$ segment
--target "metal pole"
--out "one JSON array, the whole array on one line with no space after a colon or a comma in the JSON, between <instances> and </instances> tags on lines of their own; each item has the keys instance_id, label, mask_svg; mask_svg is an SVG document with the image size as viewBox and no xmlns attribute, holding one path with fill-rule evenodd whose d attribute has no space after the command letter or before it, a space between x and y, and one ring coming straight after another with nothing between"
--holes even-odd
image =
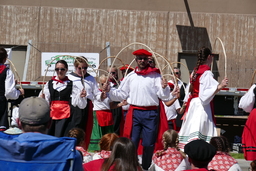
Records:
<instances>
[{"instance_id":1,"label":"metal pole","mask_svg":"<svg viewBox=\"0 0 256 171\"><path fill-rule=\"evenodd\" d=\"M110 42L106 42L107 52L107 57L110 57L111 56L110 51ZM107 60L107 64L108 66L107 67L111 65L111 58L108 58Z\"/></svg>"},{"instance_id":2,"label":"metal pole","mask_svg":"<svg viewBox=\"0 0 256 171\"><path fill-rule=\"evenodd\" d=\"M28 68L28 64L30 56L30 52L31 48L32 40L29 40L28 43L26 55L24 69L23 73L23 77L22 81L26 81L26 77Z\"/></svg>"}]
</instances>

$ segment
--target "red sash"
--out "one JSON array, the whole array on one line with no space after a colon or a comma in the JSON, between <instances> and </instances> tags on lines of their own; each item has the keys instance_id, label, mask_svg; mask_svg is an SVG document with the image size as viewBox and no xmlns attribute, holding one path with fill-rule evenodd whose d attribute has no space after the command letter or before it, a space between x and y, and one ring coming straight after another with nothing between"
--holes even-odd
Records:
<instances>
[{"instance_id":1,"label":"red sash","mask_svg":"<svg viewBox=\"0 0 256 171\"><path fill-rule=\"evenodd\" d=\"M98 122L99 126L103 127L105 126L109 126L114 124L113 117L113 116L110 110L98 110L97 112L96 110L96 115Z\"/></svg>"},{"instance_id":2,"label":"red sash","mask_svg":"<svg viewBox=\"0 0 256 171\"><path fill-rule=\"evenodd\" d=\"M58 120L68 118L70 117L70 106L68 101L51 101L51 105L50 110L51 108L50 115L53 120Z\"/></svg>"},{"instance_id":3,"label":"red sash","mask_svg":"<svg viewBox=\"0 0 256 171\"><path fill-rule=\"evenodd\" d=\"M182 120L185 120L186 115L190 105L191 100L194 98L198 97L199 95L199 87L200 85L199 80L202 75L205 71L210 70L210 67L207 65L200 65L196 73L197 75L195 80L191 80L191 84L193 84L193 91L189 97L189 100L188 98L186 109L182 118ZM211 100L210 107L211 105L212 117L215 124L216 124L216 120L214 114L214 110L213 103Z\"/></svg>"},{"instance_id":4,"label":"red sash","mask_svg":"<svg viewBox=\"0 0 256 171\"><path fill-rule=\"evenodd\" d=\"M87 150L89 145L92 131L93 125L93 104L91 100L87 100L87 102L88 112L87 110L88 117L85 129L86 131L84 144L84 148Z\"/></svg>"},{"instance_id":5,"label":"red sash","mask_svg":"<svg viewBox=\"0 0 256 171\"><path fill-rule=\"evenodd\" d=\"M160 115L158 128L157 139L155 145L155 151L158 150L162 150L163 148L162 140L162 136L165 131L169 129L168 126L167 118L165 112L164 106L161 100L159 100L159 103ZM154 110L158 108L159 107L155 106L142 107L130 105L130 107L127 113L125 122L124 127L124 131L123 136L129 138L131 137L132 129L132 122L133 118L132 117L133 111L134 109L145 110ZM140 140L138 150L138 154L142 154L142 149L141 142Z\"/></svg>"},{"instance_id":6,"label":"red sash","mask_svg":"<svg viewBox=\"0 0 256 171\"><path fill-rule=\"evenodd\" d=\"M130 138L131 137L132 129L133 111L134 109L143 110L156 110L157 108L157 106L153 106L143 107L138 106L130 105L129 109L127 113L124 125L124 129L123 136L124 137Z\"/></svg>"}]
</instances>

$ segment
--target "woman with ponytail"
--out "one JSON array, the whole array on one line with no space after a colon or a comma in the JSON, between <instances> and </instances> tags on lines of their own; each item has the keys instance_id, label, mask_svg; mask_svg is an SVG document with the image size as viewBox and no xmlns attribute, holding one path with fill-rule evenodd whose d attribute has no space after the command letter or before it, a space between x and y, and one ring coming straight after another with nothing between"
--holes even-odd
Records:
<instances>
[{"instance_id":1,"label":"woman with ponytail","mask_svg":"<svg viewBox=\"0 0 256 171\"><path fill-rule=\"evenodd\" d=\"M186 156L184 152L180 151L178 147L179 140L178 139L178 134L175 130L172 129L166 130L163 135L163 140L162 140L164 148L163 150L159 150L155 152L152 158L152 164L149 170L150 171L167 171L184 170L189 169L189 167L188 160L186 160ZM187 161L182 161L185 160Z\"/></svg>"},{"instance_id":2,"label":"woman with ponytail","mask_svg":"<svg viewBox=\"0 0 256 171\"><path fill-rule=\"evenodd\" d=\"M219 83L214 79L213 74L210 69L211 64L214 57L210 49L206 47L202 47L198 52L198 58L197 65L191 75L190 86L190 91L189 96L187 102L187 107L185 113L183 117L183 123L181 129L179 133L180 148L183 149L186 144L191 141L197 139L202 139L209 142L212 136L217 136L215 121L213 110L213 106L212 101L216 93L228 85L228 78L225 78Z\"/></svg>"}]
</instances>

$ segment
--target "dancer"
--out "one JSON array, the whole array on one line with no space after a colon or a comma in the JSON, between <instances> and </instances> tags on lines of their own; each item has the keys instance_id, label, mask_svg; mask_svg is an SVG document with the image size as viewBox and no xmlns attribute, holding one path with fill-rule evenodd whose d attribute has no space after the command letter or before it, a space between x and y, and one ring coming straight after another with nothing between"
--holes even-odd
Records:
<instances>
[{"instance_id":1,"label":"dancer","mask_svg":"<svg viewBox=\"0 0 256 171\"><path fill-rule=\"evenodd\" d=\"M190 91L189 99L188 99L186 111L185 111L183 123L179 133L180 147L182 149L184 149L184 146L189 142L196 139L203 139L208 142L209 142L212 136L217 136L217 132L215 123L214 114L211 107L212 107L211 102L215 94L225 87L226 87L228 83L228 79L226 78L223 79L220 84L213 78L213 73L209 70L214 56L209 48L203 47L198 51L198 57L197 66L194 70L191 76Z\"/></svg>"},{"instance_id":2,"label":"dancer","mask_svg":"<svg viewBox=\"0 0 256 171\"><path fill-rule=\"evenodd\" d=\"M61 137L67 134L69 130L73 128L71 124L73 112L71 109L71 105L76 106L80 108L84 108L87 104L86 93L85 89L81 90L71 81L70 81L66 75L68 68L67 62L63 60L59 60L55 65L55 69L57 76L52 77L52 79L45 84L43 91L40 92L39 96L46 99L46 101L50 104L51 110L52 124L49 130L48 134L56 136Z\"/></svg>"},{"instance_id":3,"label":"dancer","mask_svg":"<svg viewBox=\"0 0 256 171\"><path fill-rule=\"evenodd\" d=\"M4 64L6 61L8 56L7 52L4 48L0 48L0 130L3 131L9 128L8 115L8 104L7 100L10 99L18 99L20 95L24 95L24 90L22 89L17 90L15 86L15 81L14 76L11 70L4 65Z\"/></svg>"},{"instance_id":4,"label":"dancer","mask_svg":"<svg viewBox=\"0 0 256 171\"><path fill-rule=\"evenodd\" d=\"M87 72L88 65L88 61L85 57L81 56L76 58L74 63L75 71L69 74L68 78L73 81L73 85L74 84L81 90L85 89L86 90L87 98L87 106L83 108L72 106L72 111L73 109L74 113L72 120L72 126L70 127L77 127L83 129L85 132L85 139L83 147L86 149L88 149L89 144L92 131L93 123L93 106L92 101L95 100L102 101L105 97L104 98L104 93L100 92L96 81L95 78L88 73Z\"/></svg>"},{"instance_id":5,"label":"dancer","mask_svg":"<svg viewBox=\"0 0 256 171\"><path fill-rule=\"evenodd\" d=\"M148 62L148 57L153 55L145 49L140 49L133 52L136 57L137 66L134 71L127 75L120 85L118 89L109 91L109 88L108 84L104 84L104 89L109 92L109 96L112 100L117 101L127 100L130 105L130 107L126 117L124 129L124 136L132 139L138 149L139 142L142 133L143 156L142 157L142 166L144 170L147 170L150 166L154 149L154 145L156 141L158 127L159 121L158 107L159 103L159 98L167 101L171 100L170 93L170 89L167 85L167 81L161 78L159 69L149 67Z\"/></svg>"},{"instance_id":6,"label":"dancer","mask_svg":"<svg viewBox=\"0 0 256 171\"><path fill-rule=\"evenodd\" d=\"M250 112L249 116L245 124L242 135L242 147L244 154L245 159L250 161L255 160L256 160L256 150L255 152L256 144L256 139L255 135L256 127L255 123L256 119L256 109L255 100L256 88L256 84L253 84L248 91L240 100L239 104L239 108L242 108L244 111L249 113Z\"/></svg>"}]
</instances>

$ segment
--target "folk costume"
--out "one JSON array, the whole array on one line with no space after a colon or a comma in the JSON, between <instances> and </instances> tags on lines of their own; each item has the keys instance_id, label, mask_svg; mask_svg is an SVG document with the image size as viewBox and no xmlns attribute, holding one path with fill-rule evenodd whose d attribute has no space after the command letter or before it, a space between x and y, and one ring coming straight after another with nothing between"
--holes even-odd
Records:
<instances>
[{"instance_id":1,"label":"folk costume","mask_svg":"<svg viewBox=\"0 0 256 171\"><path fill-rule=\"evenodd\" d=\"M152 158L152 167L154 167L154 169L152 170L159 171L175 171L179 166L183 160L184 159L181 153L176 148L168 147L168 149L162 152L163 151L158 151L155 153L154 154ZM163 153L159 155L158 154L159 152Z\"/></svg>"},{"instance_id":2,"label":"folk costume","mask_svg":"<svg viewBox=\"0 0 256 171\"><path fill-rule=\"evenodd\" d=\"M85 108L87 104L87 99L84 97L80 97L81 90L71 81L66 77L62 80L57 80L55 76L52 79L46 83L44 87L44 92L46 101L50 104L51 112L50 114L52 119L52 124L48 132L49 135L53 135L58 137L62 137L66 135L69 130L73 128L71 123L73 115L74 114L71 108L71 105L76 106L80 108Z\"/></svg>"},{"instance_id":3,"label":"folk costume","mask_svg":"<svg viewBox=\"0 0 256 171\"><path fill-rule=\"evenodd\" d=\"M211 161L208 165L208 169L218 171L234 171L234 170L238 171L242 171L236 160L227 153L225 152L217 151L217 152Z\"/></svg>"},{"instance_id":4,"label":"folk costume","mask_svg":"<svg viewBox=\"0 0 256 171\"><path fill-rule=\"evenodd\" d=\"M179 147L184 150L184 146L190 141L198 139L202 139L209 142L212 137L217 135L216 127L215 123L213 109L211 103L214 96L214 92L216 91L219 84L213 77L213 73L210 71L210 67L207 65L200 65L196 73L196 76L194 80L191 80L191 84L193 84L193 89L189 96L182 126L179 133L179 140L180 142Z\"/></svg>"},{"instance_id":5,"label":"folk costume","mask_svg":"<svg viewBox=\"0 0 256 171\"><path fill-rule=\"evenodd\" d=\"M93 126L93 101L96 100L100 101L101 92L100 92L96 81L94 77L87 73L85 75L83 80L81 76L80 76L73 72L68 75L69 79L73 81L73 85L74 83L81 91L85 85L85 89L87 94L87 105L85 108L81 108L72 106L73 111L74 109L73 127L77 127L83 129L85 132L85 141L84 148L87 149L89 145Z\"/></svg>"},{"instance_id":6,"label":"folk costume","mask_svg":"<svg viewBox=\"0 0 256 171\"><path fill-rule=\"evenodd\" d=\"M8 104L7 100L10 99L18 99L21 93L20 91L16 89L15 85L15 81L14 76L11 70L4 65L5 64L0 64L0 129L2 129L4 130L9 128L8 117Z\"/></svg>"},{"instance_id":7,"label":"folk costume","mask_svg":"<svg viewBox=\"0 0 256 171\"><path fill-rule=\"evenodd\" d=\"M155 68L152 68L148 66L144 69L139 72L136 66L135 70L128 74L125 78L121 83L118 89L111 89L109 93L110 99L114 101L119 101L126 100L130 107L126 116L123 136L129 138L133 141L137 148L139 143L141 134L142 134L143 155L142 158L142 167L145 169L149 168L151 162L154 149L154 145L156 141L159 121L158 107L159 103L159 98L165 100L169 100L170 96L170 90L167 86L164 90L161 85L161 76L159 73L159 69ZM134 55L144 55L151 56L152 54L147 51L143 49L133 52ZM165 121L167 125L167 123L165 115Z\"/></svg>"},{"instance_id":8,"label":"folk costume","mask_svg":"<svg viewBox=\"0 0 256 171\"><path fill-rule=\"evenodd\" d=\"M255 123L256 119L256 109L255 100L256 88L256 84L253 84L246 94L241 98L239 104L239 108L242 108L244 111L249 113L250 112L249 116L245 124L242 135L242 147L244 154L245 159L251 161L256 160L256 139L255 135L256 127Z\"/></svg>"},{"instance_id":9,"label":"folk costume","mask_svg":"<svg viewBox=\"0 0 256 171\"><path fill-rule=\"evenodd\" d=\"M96 100L93 101L94 106L93 111L94 118L93 123L93 130L91 136L90 144L88 149L91 151L100 151L99 142L102 136L108 133L113 133L114 131L114 122L112 113L110 109L110 104L111 100L109 98L105 98L102 102L100 102Z\"/></svg>"}]
</instances>

